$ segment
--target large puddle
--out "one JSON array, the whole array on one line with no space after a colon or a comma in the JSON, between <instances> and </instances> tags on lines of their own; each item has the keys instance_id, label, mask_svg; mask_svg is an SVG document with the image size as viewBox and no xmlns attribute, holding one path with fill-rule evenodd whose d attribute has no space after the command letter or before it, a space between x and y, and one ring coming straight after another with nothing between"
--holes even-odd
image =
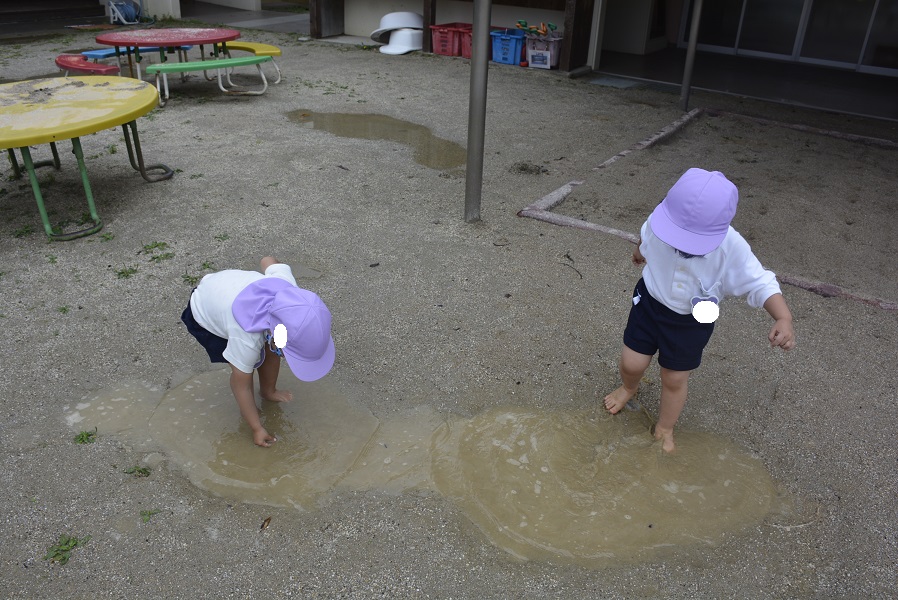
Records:
<instances>
[{"instance_id":1,"label":"large puddle","mask_svg":"<svg viewBox=\"0 0 898 600\"><path fill-rule=\"evenodd\" d=\"M728 535L762 522L778 502L774 484L761 461L718 436L678 430L676 455L665 455L647 433L647 417L636 412L610 417L602 411L556 412L510 407L465 419L441 415L424 406L381 420L324 379L310 384L285 376L278 383L295 394L292 403L262 405L263 424L279 439L269 450L255 447L230 390L227 369L203 373L166 392L138 383L121 385L66 409L67 422L77 430L97 430L138 444L160 445L196 486L238 501L313 509L323 495L336 489L403 491L432 488L455 502L495 545L520 558L563 561L594 567L621 561L658 558L685 546L714 545Z\"/></svg>"},{"instance_id":2,"label":"large puddle","mask_svg":"<svg viewBox=\"0 0 898 600\"><path fill-rule=\"evenodd\" d=\"M466 150L459 144L434 136L430 129L423 126L384 115L372 114L324 113L299 109L286 113L289 119L306 127L323 130L338 136L358 139L394 141L410 147L414 150L414 160L420 165L439 170L453 169L464 165L466 161Z\"/></svg>"}]
</instances>

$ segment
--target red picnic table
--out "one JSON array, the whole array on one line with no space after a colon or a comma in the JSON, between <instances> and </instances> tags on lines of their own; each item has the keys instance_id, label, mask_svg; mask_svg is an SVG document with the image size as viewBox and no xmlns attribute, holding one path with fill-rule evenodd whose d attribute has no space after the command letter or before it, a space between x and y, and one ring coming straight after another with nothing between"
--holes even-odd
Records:
<instances>
[{"instance_id":1,"label":"red picnic table","mask_svg":"<svg viewBox=\"0 0 898 600\"><path fill-rule=\"evenodd\" d=\"M131 76L134 76L133 60L140 61L140 55L139 48L151 46L160 48L160 60L164 63L166 51L175 52L179 47L199 45L201 56L205 57L204 45L211 44L216 57L226 50L226 42L239 38L241 33L237 30L222 28L150 28L106 33L97 36L95 40L98 44L115 47L117 54L127 54Z\"/></svg>"}]
</instances>

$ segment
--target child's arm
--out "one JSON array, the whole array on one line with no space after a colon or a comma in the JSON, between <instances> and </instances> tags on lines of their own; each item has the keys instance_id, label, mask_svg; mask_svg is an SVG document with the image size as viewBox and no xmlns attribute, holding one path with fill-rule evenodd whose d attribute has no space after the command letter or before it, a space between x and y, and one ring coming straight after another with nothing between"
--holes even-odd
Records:
<instances>
[{"instance_id":1,"label":"child's arm","mask_svg":"<svg viewBox=\"0 0 898 600\"><path fill-rule=\"evenodd\" d=\"M279 262L275 257L271 256L267 256L262 258L260 262L260 267L262 272L264 274L268 267L274 264L278 264Z\"/></svg>"},{"instance_id":2,"label":"child's arm","mask_svg":"<svg viewBox=\"0 0 898 600\"><path fill-rule=\"evenodd\" d=\"M261 424L253 390L253 374L244 372L231 365L232 372L230 379L230 385L243 418L252 429L254 442L258 446L268 447L277 440L267 432Z\"/></svg>"},{"instance_id":3,"label":"child's arm","mask_svg":"<svg viewBox=\"0 0 898 600\"><path fill-rule=\"evenodd\" d=\"M639 249L641 244L641 238L636 244L631 259L634 265L638 266L643 265L647 262Z\"/></svg>"},{"instance_id":4,"label":"child's arm","mask_svg":"<svg viewBox=\"0 0 898 600\"><path fill-rule=\"evenodd\" d=\"M782 294L777 293L770 296L764 303L763 307L775 321L775 322L768 336L772 348L778 346L787 351L792 349L795 345L795 339L792 321L792 315Z\"/></svg>"}]
</instances>

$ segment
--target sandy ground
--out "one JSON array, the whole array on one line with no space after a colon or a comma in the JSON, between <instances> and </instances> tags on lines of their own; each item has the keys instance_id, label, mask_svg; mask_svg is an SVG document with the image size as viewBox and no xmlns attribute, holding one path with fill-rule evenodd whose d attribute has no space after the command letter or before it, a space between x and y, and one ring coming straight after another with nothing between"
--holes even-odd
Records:
<instances>
[{"instance_id":1,"label":"sandy ground","mask_svg":"<svg viewBox=\"0 0 898 600\"><path fill-rule=\"evenodd\" d=\"M0 448L0 596L7 598L284 598L887 598L898 583L898 484L896 480L898 313L844 298L829 298L785 285L800 345L788 355L768 349L766 314L731 299L693 382L680 429L718 433L761 458L794 510L723 538L717 546L688 549L671 557L593 570L556 562L520 562L490 543L454 503L433 492L339 489L307 511L236 502L195 488L161 448L102 434L94 444L76 445L64 417L79 401L127 380L168 388L212 367L178 321L193 278L213 268L255 268L260 257L272 253L319 275L300 282L324 297L333 313L338 359L328 381L381 419L420 407L467 416L506 405L577 411L617 384L616 362L632 287L639 274L629 263L630 244L616 237L516 216L517 211L572 180L585 180L557 212L633 232L685 167L698 166L725 171L743 190L736 222L765 264L779 272L841 286L857 295L896 301L895 149L724 117L703 116L666 141L597 171L595 167L681 117L677 94L649 88L615 89L540 71L491 66L481 223L463 223L464 173L425 168L399 143L339 137L292 122L287 113L298 110L384 115L427 126L441 139L466 145L469 62L419 54L391 58L371 50L254 31L252 38L281 45L284 80L262 97L227 98L208 82L174 83L171 104L138 120L145 158L176 169L173 180L147 184L129 168L120 130L83 138L92 185L105 226L100 235L65 243L47 243L26 181L0 183L0 285L2 437ZM897 125L694 93L692 104L898 142ZM93 46L92 33L80 32L3 49L0 72L6 81L53 74L55 54ZM40 170L40 179L53 220L78 219L83 211L78 173L64 141L62 171ZM42 559L60 535L93 536L64 566ZM657 373L651 371L642 401L650 412L657 411ZM173 258L153 261L145 246L164 241ZM137 479L121 471L135 464L152 465L150 478ZM159 510L146 524L138 513Z\"/></svg>"}]
</instances>

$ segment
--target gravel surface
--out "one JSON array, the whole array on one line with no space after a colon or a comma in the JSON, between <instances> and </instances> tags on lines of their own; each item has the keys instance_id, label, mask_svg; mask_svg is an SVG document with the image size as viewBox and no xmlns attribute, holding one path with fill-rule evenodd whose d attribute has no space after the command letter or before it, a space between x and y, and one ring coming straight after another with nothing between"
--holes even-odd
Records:
<instances>
[{"instance_id":1,"label":"gravel surface","mask_svg":"<svg viewBox=\"0 0 898 600\"><path fill-rule=\"evenodd\" d=\"M519 210L573 180L585 180L557 212L631 232L687 166L727 172L743 191L737 225L765 264L782 273L841 286L855 295L898 302L895 148L706 114L661 144L634 152L602 170L595 167L680 118L679 95L650 87L615 89L545 71L490 65L482 221L464 224L464 168L436 170L422 166L405 143L342 137L290 120L295 111L384 115L428 127L438 139L466 145L469 61L433 55L386 56L370 49L254 31L245 38L280 45L283 80L261 97L228 97L200 78L173 83L170 103L137 121L145 158L176 169L172 180L148 184L129 168L120 129L83 137L90 179L105 226L100 234L70 242L47 243L27 180L0 182L0 355L3 364L0 460L0 598L893 598L898 580L898 484L896 480L898 313L843 297L825 297L794 286L783 286L796 320L798 347L786 355L767 347L768 316L731 299L693 382L679 428L720 434L764 461L788 507L746 531L728 533L713 547L699 546L633 564L587 569L560 561L523 563L489 542L454 503L433 491L333 490L312 511L237 502L194 487L161 446L109 434L79 446L65 416L77 403L125 381L140 381L165 391L212 367L178 320L195 278L213 268L255 268L268 253L307 270L299 283L319 293L333 312L338 361L328 381L381 420L421 407L465 417L507 405L544 410L582 410L617 384L616 364L632 286L639 274L629 263L630 244L617 237L516 216ZM898 125L695 93L693 105L897 142ZM5 81L55 74L54 55L94 46L92 32L74 33L1 46L0 71ZM84 200L67 142L60 142L63 169L38 171L52 221L78 220ZM64 566L43 558L61 535L91 538ZM657 372L651 372L642 399L649 413L657 411ZM163 260L145 247L163 241L173 256ZM122 473L133 464L152 467L146 479Z\"/></svg>"}]
</instances>

